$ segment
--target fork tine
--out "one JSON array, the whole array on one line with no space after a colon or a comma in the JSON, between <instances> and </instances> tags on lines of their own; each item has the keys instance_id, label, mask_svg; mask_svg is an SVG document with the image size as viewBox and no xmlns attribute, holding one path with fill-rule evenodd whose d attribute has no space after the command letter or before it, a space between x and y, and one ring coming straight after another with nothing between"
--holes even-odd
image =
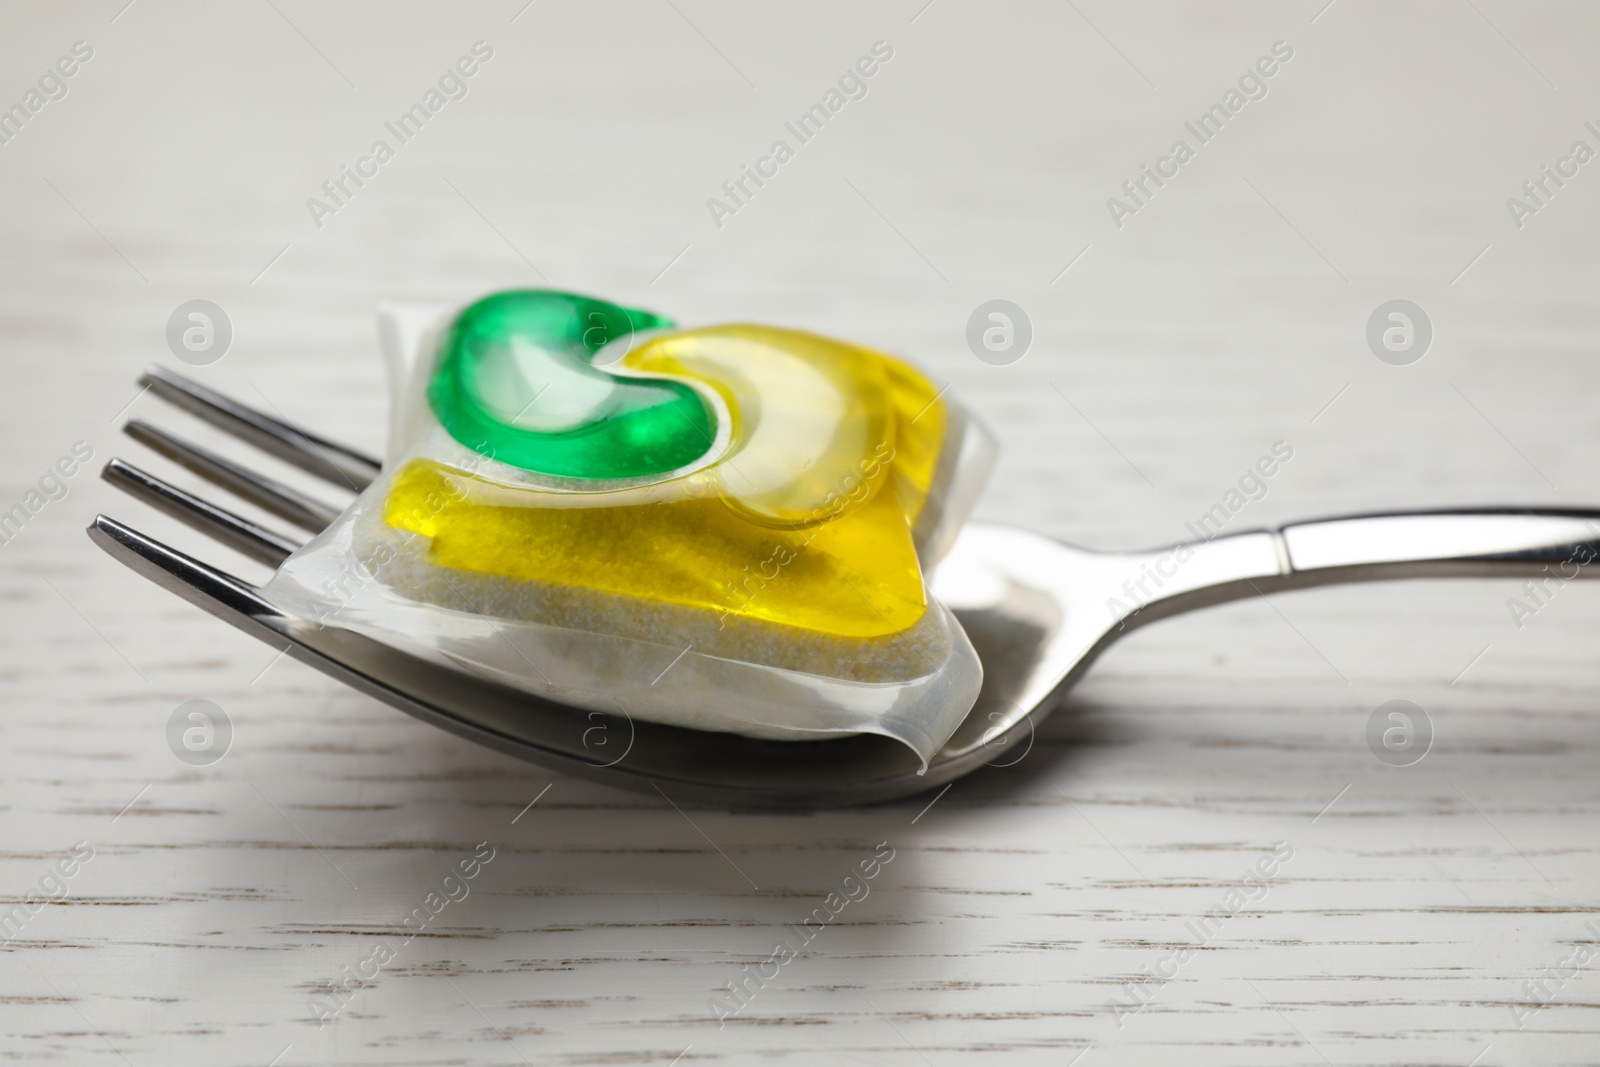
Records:
<instances>
[{"instance_id":1,"label":"fork tine","mask_svg":"<svg viewBox=\"0 0 1600 1067\"><path fill-rule=\"evenodd\" d=\"M87 529L90 539L137 574L238 629L353 688L467 740L541 765L642 790L653 776L675 786L681 784L673 777L643 775L626 762L601 767L587 756L574 724L581 730L588 721L571 708L479 679L458 669L420 659L350 630L290 616L267 600L261 590L102 514Z\"/></svg>"},{"instance_id":2,"label":"fork tine","mask_svg":"<svg viewBox=\"0 0 1600 1067\"><path fill-rule=\"evenodd\" d=\"M205 479L312 533L319 533L338 517L338 510L282 483L252 471L230 460L139 419L132 419L122 428L129 436Z\"/></svg>"},{"instance_id":3,"label":"fork tine","mask_svg":"<svg viewBox=\"0 0 1600 1067\"><path fill-rule=\"evenodd\" d=\"M334 484L360 490L373 482L381 468L381 461L357 450L311 433L232 400L193 381L159 366L150 365L139 381L161 398L281 459Z\"/></svg>"},{"instance_id":4,"label":"fork tine","mask_svg":"<svg viewBox=\"0 0 1600 1067\"><path fill-rule=\"evenodd\" d=\"M283 648L290 641L270 625L285 618L281 612L264 599L254 586L165 545L104 515L98 515L87 530L90 538L111 556L160 587L276 647Z\"/></svg>"},{"instance_id":5,"label":"fork tine","mask_svg":"<svg viewBox=\"0 0 1600 1067\"><path fill-rule=\"evenodd\" d=\"M103 479L171 516L258 561L276 567L299 546L295 541L193 495L117 458L112 458L102 470Z\"/></svg>"}]
</instances>

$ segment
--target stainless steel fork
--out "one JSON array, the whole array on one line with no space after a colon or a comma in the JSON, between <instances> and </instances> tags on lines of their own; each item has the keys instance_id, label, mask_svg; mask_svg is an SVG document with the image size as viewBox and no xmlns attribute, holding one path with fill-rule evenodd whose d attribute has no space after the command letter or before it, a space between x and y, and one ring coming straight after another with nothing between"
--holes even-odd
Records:
<instances>
[{"instance_id":1,"label":"stainless steel fork","mask_svg":"<svg viewBox=\"0 0 1600 1067\"><path fill-rule=\"evenodd\" d=\"M683 800L730 806L812 808L883 801L941 785L990 762L1013 763L1025 756L1035 726L1104 649L1134 627L1184 611L1246 597L1347 582L1426 577L1528 577L1543 584L1593 576L1600 551L1600 510L1500 508L1350 516L1220 536L1202 542L1133 553L1091 553L1021 529L970 523L933 577L933 592L956 612L985 665L984 689L969 716L923 774L911 750L882 736L862 735L819 741L770 741L661 725L564 706L410 655L349 630L297 618L271 604L257 587L102 515L89 527L90 538L127 566L182 598L344 683L468 740L554 769ZM381 473L378 459L240 404L176 374L154 366L140 379L152 394L333 485L359 492ZM135 418L124 427L136 441L296 527L315 534L342 510ZM113 457L102 472L106 480L250 558L276 568L300 543Z\"/></svg>"}]
</instances>

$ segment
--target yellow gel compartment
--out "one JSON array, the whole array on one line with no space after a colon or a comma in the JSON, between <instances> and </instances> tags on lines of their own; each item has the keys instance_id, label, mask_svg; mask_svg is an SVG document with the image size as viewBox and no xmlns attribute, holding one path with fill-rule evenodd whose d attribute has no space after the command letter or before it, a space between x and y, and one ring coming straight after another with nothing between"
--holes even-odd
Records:
<instances>
[{"instance_id":1,"label":"yellow gel compartment","mask_svg":"<svg viewBox=\"0 0 1600 1067\"><path fill-rule=\"evenodd\" d=\"M905 631L924 615L927 601L912 531L935 476L947 417L933 385L910 367L878 352L795 331L739 325L676 333L657 338L623 357L620 368L698 383L720 394L733 423L727 450L694 476L717 493L644 503L624 492L567 493L506 484L426 459L412 460L398 472L384 503L385 523L431 538L427 559L435 565L752 619L844 638L878 638Z\"/></svg>"}]
</instances>

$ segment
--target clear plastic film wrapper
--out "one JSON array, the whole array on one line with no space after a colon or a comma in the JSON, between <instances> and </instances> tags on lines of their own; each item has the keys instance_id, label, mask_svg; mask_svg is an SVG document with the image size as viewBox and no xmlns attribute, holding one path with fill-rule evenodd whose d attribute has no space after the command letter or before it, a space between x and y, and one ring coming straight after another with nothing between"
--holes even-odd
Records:
<instances>
[{"instance_id":1,"label":"clear plastic film wrapper","mask_svg":"<svg viewBox=\"0 0 1600 1067\"><path fill-rule=\"evenodd\" d=\"M924 578L952 542L989 473L995 450L988 432L909 365L876 351L798 331L742 324L678 331L657 315L548 290L492 295L458 312L436 305L387 305L380 321L393 401L383 473L332 525L285 561L266 588L274 603L309 620L349 629L568 705L675 725L789 741L866 732L895 737L927 761L964 719L980 691L982 667L956 618L928 594Z\"/></svg>"}]
</instances>

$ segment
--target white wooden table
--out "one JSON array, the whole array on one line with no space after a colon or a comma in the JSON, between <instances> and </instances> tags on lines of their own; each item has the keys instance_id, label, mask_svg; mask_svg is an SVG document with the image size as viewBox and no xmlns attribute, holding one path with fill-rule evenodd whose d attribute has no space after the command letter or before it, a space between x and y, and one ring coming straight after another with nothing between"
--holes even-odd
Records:
<instances>
[{"instance_id":1,"label":"white wooden table","mask_svg":"<svg viewBox=\"0 0 1600 1067\"><path fill-rule=\"evenodd\" d=\"M1565 586L1518 629L1506 605L1514 584L1416 583L1288 595L1160 623L1115 649L1042 730L1026 759L899 805L788 817L685 810L518 764L433 731L285 659L147 584L91 547L81 528L100 509L190 550L224 554L94 479L114 452L194 484L117 434L130 413L215 441L131 386L147 361L178 367L162 331L180 302L215 300L234 326L230 351L193 374L221 389L376 449L385 417L373 311L381 297L465 299L498 287L551 284L660 309L693 324L738 318L789 323L911 354L995 427L1007 451L979 512L1099 548L1173 542L1280 439L1295 456L1232 521L1238 528L1335 511L1458 503L1600 501L1596 273L1600 164L1584 165L1518 229L1505 201L1594 132L1600 16L1583 5L1303 3L1233 7L936 3L740 5L703 0L382 5L98 0L0 11L0 106L15 101L81 39L94 53L0 150L1 511L82 440L94 458L1 549L0 908L63 888L0 948L0 1054L15 1061L142 1064L823 1062L1113 1064L1588 1064L1600 1059L1600 863L1595 590ZM706 205L880 39L894 56L719 229ZM1118 229L1106 205L1281 39L1294 57ZM480 39L493 57L318 228L307 205ZM1033 347L1009 367L979 362L963 340L968 313L992 297L1016 301L1033 321ZM1364 741L1369 713L1392 698L1424 707L1437 737L1421 763L1386 766ZM1391 367L1367 349L1367 316L1395 297L1424 307L1436 336L1420 363ZM167 748L168 716L191 698L223 707L235 732L225 759L195 768ZM773 948L884 841L895 857L792 961L770 968ZM411 940L397 929L483 841L494 856ZM775 974L721 1027L710 999L749 967ZM1286 859L1242 903L1227 896L1280 841ZM363 968L331 1021L319 1027L311 1001ZM94 857L51 874L79 841Z\"/></svg>"}]
</instances>

